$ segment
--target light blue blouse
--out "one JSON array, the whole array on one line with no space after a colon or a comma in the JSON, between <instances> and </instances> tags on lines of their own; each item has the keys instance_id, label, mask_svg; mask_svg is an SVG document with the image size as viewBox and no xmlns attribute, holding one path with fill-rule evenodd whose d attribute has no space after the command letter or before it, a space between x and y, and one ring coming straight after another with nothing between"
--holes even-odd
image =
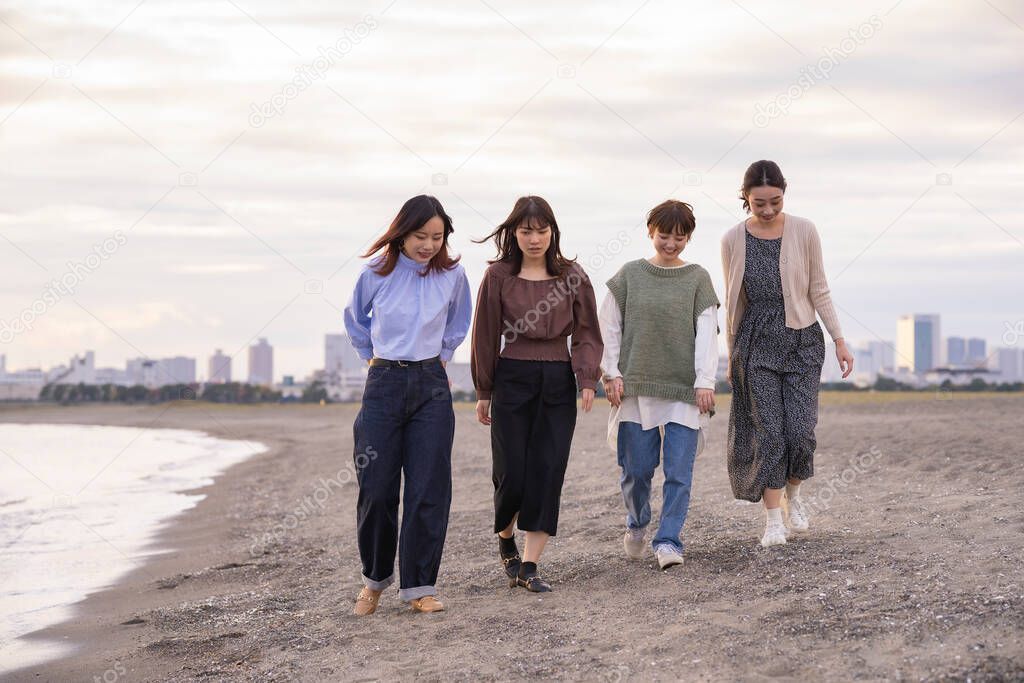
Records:
<instances>
[{"instance_id":1,"label":"light blue blouse","mask_svg":"<svg viewBox=\"0 0 1024 683\"><path fill-rule=\"evenodd\" d=\"M471 294L467 277L461 263L447 271L422 276L423 265L401 253L397 265L389 276L380 276L372 270L380 263L379 257L365 265L359 276L350 301L344 312L344 322L349 338L361 358L368 360L374 356L390 360L422 360L438 356L447 362L467 335L471 321Z\"/></svg>"}]
</instances>

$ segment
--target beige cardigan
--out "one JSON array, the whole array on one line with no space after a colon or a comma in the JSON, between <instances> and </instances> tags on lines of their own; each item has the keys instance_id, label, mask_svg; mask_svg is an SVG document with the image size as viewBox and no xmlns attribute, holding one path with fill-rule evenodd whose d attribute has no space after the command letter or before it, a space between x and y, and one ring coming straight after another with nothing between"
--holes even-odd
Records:
<instances>
[{"instance_id":1,"label":"beige cardigan","mask_svg":"<svg viewBox=\"0 0 1024 683\"><path fill-rule=\"evenodd\" d=\"M785 213L780 260L786 326L792 329L802 329L815 323L816 315L820 316L832 340L842 337L839 320L832 303L822 261L820 240L814 224L806 219ZM731 357L733 345L746 305L746 295L742 285L745 263L745 248L746 220L730 229L722 238L722 258L726 289L726 325L728 348Z\"/></svg>"}]
</instances>

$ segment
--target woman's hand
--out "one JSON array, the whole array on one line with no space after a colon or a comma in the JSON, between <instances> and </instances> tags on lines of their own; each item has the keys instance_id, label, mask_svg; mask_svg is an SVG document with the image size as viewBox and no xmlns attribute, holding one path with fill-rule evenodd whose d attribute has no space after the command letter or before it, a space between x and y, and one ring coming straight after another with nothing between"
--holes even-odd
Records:
<instances>
[{"instance_id":1,"label":"woman's hand","mask_svg":"<svg viewBox=\"0 0 1024 683\"><path fill-rule=\"evenodd\" d=\"M619 407L624 393L624 385L621 377L617 377L603 382L606 397L612 406Z\"/></svg>"},{"instance_id":2,"label":"woman's hand","mask_svg":"<svg viewBox=\"0 0 1024 683\"><path fill-rule=\"evenodd\" d=\"M696 391L696 402L701 414L708 413L715 408L714 395L714 389L697 388Z\"/></svg>"},{"instance_id":3,"label":"woman's hand","mask_svg":"<svg viewBox=\"0 0 1024 683\"><path fill-rule=\"evenodd\" d=\"M841 338L836 341L836 355L842 374L843 379L847 378L853 371L854 367L854 357L847 347L844 339Z\"/></svg>"},{"instance_id":4,"label":"woman's hand","mask_svg":"<svg viewBox=\"0 0 1024 683\"><path fill-rule=\"evenodd\" d=\"M478 400L476 407L477 418L480 423L486 425L491 425L492 421L489 414L491 401L489 400Z\"/></svg>"},{"instance_id":5,"label":"woman's hand","mask_svg":"<svg viewBox=\"0 0 1024 683\"><path fill-rule=\"evenodd\" d=\"M594 389L584 388L581 393L582 401L582 407L584 412L588 413L591 411L596 393Z\"/></svg>"},{"instance_id":6,"label":"woman's hand","mask_svg":"<svg viewBox=\"0 0 1024 683\"><path fill-rule=\"evenodd\" d=\"M727 370L726 379L731 389L733 386L731 367L731 354L727 360Z\"/></svg>"}]
</instances>

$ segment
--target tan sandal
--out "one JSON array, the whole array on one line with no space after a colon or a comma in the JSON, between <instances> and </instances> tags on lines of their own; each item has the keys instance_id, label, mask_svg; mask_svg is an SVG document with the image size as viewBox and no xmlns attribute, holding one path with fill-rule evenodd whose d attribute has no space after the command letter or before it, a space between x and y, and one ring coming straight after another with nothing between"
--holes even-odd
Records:
<instances>
[{"instance_id":1,"label":"tan sandal","mask_svg":"<svg viewBox=\"0 0 1024 683\"><path fill-rule=\"evenodd\" d=\"M429 613L443 611L444 607L443 603L434 596L431 595L410 601L410 605L414 611L425 613Z\"/></svg>"},{"instance_id":2,"label":"tan sandal","mask_svg":"<svg viewBox=\"0 0 1024 683\"><path fill-rule=\"evenodd\" d=\"M353 614L359 616L366 616L374 613L378 607L381 594L381 591L375 591L367 587L363 587L356 600L353 610Z\"/></svg>"}]
</instances>

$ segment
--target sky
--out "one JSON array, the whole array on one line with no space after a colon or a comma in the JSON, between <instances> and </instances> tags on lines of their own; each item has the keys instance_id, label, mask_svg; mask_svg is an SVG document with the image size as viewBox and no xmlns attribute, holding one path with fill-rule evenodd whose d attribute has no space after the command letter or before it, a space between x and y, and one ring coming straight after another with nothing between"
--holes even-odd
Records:
<instances>
[{"instance_id":1,"label":"sky","mask_svg":"<svg viewBox=\"0 0 1024 683\"><path fill-rule=\"evenodd\" d=\"M551 201L563 233L563 251L583 264L599 289L623 262L653 253L643 224L646 211L669 196L694 205L698 230L682 258L707 266L723 298L719 237L744 217L737 192L746 165L761 158L777 160L789 181L785 210L816 222L844 334L853 343L894 339L898 315L939 312L944 335L985 337L991 345L1024 344L1021 267L1024 250L1024 3L999 0L868 2L604 2L516 3L493 0L324 2L245 0L130 0L50 3L6 1L0 9L0 256L5 273L0 296L0 348L9 369L56 365L90 348L101 366L123 367L126 357L194 356L201 376L215 348L235 356L234 376L245 377L248 345L263 336L275 347L275 374L302 377L323 364L323 334L343 331L342 312L362 263L359 254L390 222L404 200L419 193L435 194L454 218L454 239L474 291L494 246L474 244L506 216L518 195L539 194ZM468 340L455 360L469 360Z\"/></svg>"}]
</instances>

